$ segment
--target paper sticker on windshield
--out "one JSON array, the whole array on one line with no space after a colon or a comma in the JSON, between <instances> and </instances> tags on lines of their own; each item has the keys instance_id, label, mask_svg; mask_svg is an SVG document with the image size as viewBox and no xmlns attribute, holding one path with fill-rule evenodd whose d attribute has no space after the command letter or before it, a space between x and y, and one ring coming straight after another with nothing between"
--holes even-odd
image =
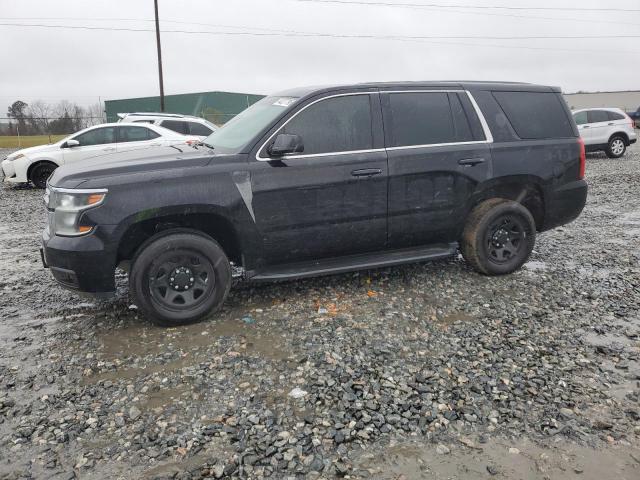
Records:
<instances>
[{"instance_id":1,"label":"paper sticker on windshield","mask_svg":"<svg viewBox=\"0 0 640 480\"><path fill-rule=\"evenodd\" d=\"M292 97L280 97L272 104L275 106L287 107L289 106L296 101L296 98Z\"/></svg>"}]
</instances>

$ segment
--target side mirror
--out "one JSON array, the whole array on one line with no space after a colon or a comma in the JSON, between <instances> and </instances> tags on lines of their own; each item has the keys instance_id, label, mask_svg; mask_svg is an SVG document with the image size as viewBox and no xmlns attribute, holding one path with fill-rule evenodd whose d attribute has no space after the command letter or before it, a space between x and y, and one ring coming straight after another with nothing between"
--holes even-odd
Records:
<instances>
[{"instance_id":1,"label":"side mirror","mask_svg":"<svg viewBox=\"0 0 640 480\"><path fill-rule=\"evenodd\" d=\"M75 147L80 145L79 141L78 141L74 139L69 139L71 140L67 140L62 146L64 148L70 148Z\"/></svg>"},{"instance_id":2,"label":"side mirror","mask_svg":"<svg viewBox=\"0 0 640 480\"><path fill-rule=\"evenodd\" d=\"M304 151L303 141L301 136L294 134L278 134L276 137L272 145L268 148L268 152L271 156L278 157L293 153L300 153Z\"/></svg>"}]
</instances>

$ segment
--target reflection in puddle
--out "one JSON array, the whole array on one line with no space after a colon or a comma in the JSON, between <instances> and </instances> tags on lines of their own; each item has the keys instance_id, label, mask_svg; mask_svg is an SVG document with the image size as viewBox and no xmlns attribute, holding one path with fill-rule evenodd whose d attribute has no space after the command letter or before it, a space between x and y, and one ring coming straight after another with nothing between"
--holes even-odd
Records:
<instances>
[{"instance_id":1,"label":"reflection in puddle","mask_svg":"<svg viewBox=\"0 0 640 480\"><path fill-rule=\"evenodd\" d=\"M285 347L283 337L267 331L268 325L248 324L236 318L228 318L215 321L206 322L174 328L165 329L141 325L137 325L117 330L109 330L98 334L99 344L97 355L100 365L117 368L84 377L83 383L95 383L107 380L113 381L128 380L157 373L180 370L207 361L211 361L213 357L222 353L232 356L242 356L257 357L267 361L278 361L288 359L291 354Z\"/></svg>"}]
</instances>

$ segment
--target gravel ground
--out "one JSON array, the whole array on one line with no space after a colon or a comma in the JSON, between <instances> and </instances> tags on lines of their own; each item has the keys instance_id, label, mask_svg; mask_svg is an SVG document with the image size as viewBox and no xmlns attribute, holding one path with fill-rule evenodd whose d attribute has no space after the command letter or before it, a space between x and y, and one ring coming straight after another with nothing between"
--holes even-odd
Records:
<instances>
[{"instance_id":1,"label":"gravel ground","mask_svg":"<svg viewBox=\"0 0 640 480\"><path fill-rule=\"evenodd\" d=\"M337 478L588 478L640 479L640 149L634 146L623 159L611 160L601 155L588 156L589 201L583 215L573 223L540 236L530 262L516 274L492 279L476 274L460 259L268 285L243 284L233 289L223 313L211 320L179 329L158 329L142 319L128 299L124 280L115 300L97 302L60 289L39 263L38 239L44 216L41 190L0 186L0 456L0 479L27 478Z\"/></svg>"}]
</instances>

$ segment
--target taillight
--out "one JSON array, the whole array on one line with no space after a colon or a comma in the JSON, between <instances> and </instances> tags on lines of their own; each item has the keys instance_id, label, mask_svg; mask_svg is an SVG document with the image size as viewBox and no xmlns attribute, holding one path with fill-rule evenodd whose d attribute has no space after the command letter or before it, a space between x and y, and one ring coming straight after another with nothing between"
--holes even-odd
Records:
<instances>
[{"instance_id":1,"label":"taillight","mask_svg":"<svg viewBox=\"0 0 640 480\"><path fill-rule=\"evenodd\" d=\"M578 137L578 142L580 149L579 170L579 174L578 179L584 179L585 175L586 163L586 156L585 145L584 140L580 137Z\"/></svg>"}]
</instances>

